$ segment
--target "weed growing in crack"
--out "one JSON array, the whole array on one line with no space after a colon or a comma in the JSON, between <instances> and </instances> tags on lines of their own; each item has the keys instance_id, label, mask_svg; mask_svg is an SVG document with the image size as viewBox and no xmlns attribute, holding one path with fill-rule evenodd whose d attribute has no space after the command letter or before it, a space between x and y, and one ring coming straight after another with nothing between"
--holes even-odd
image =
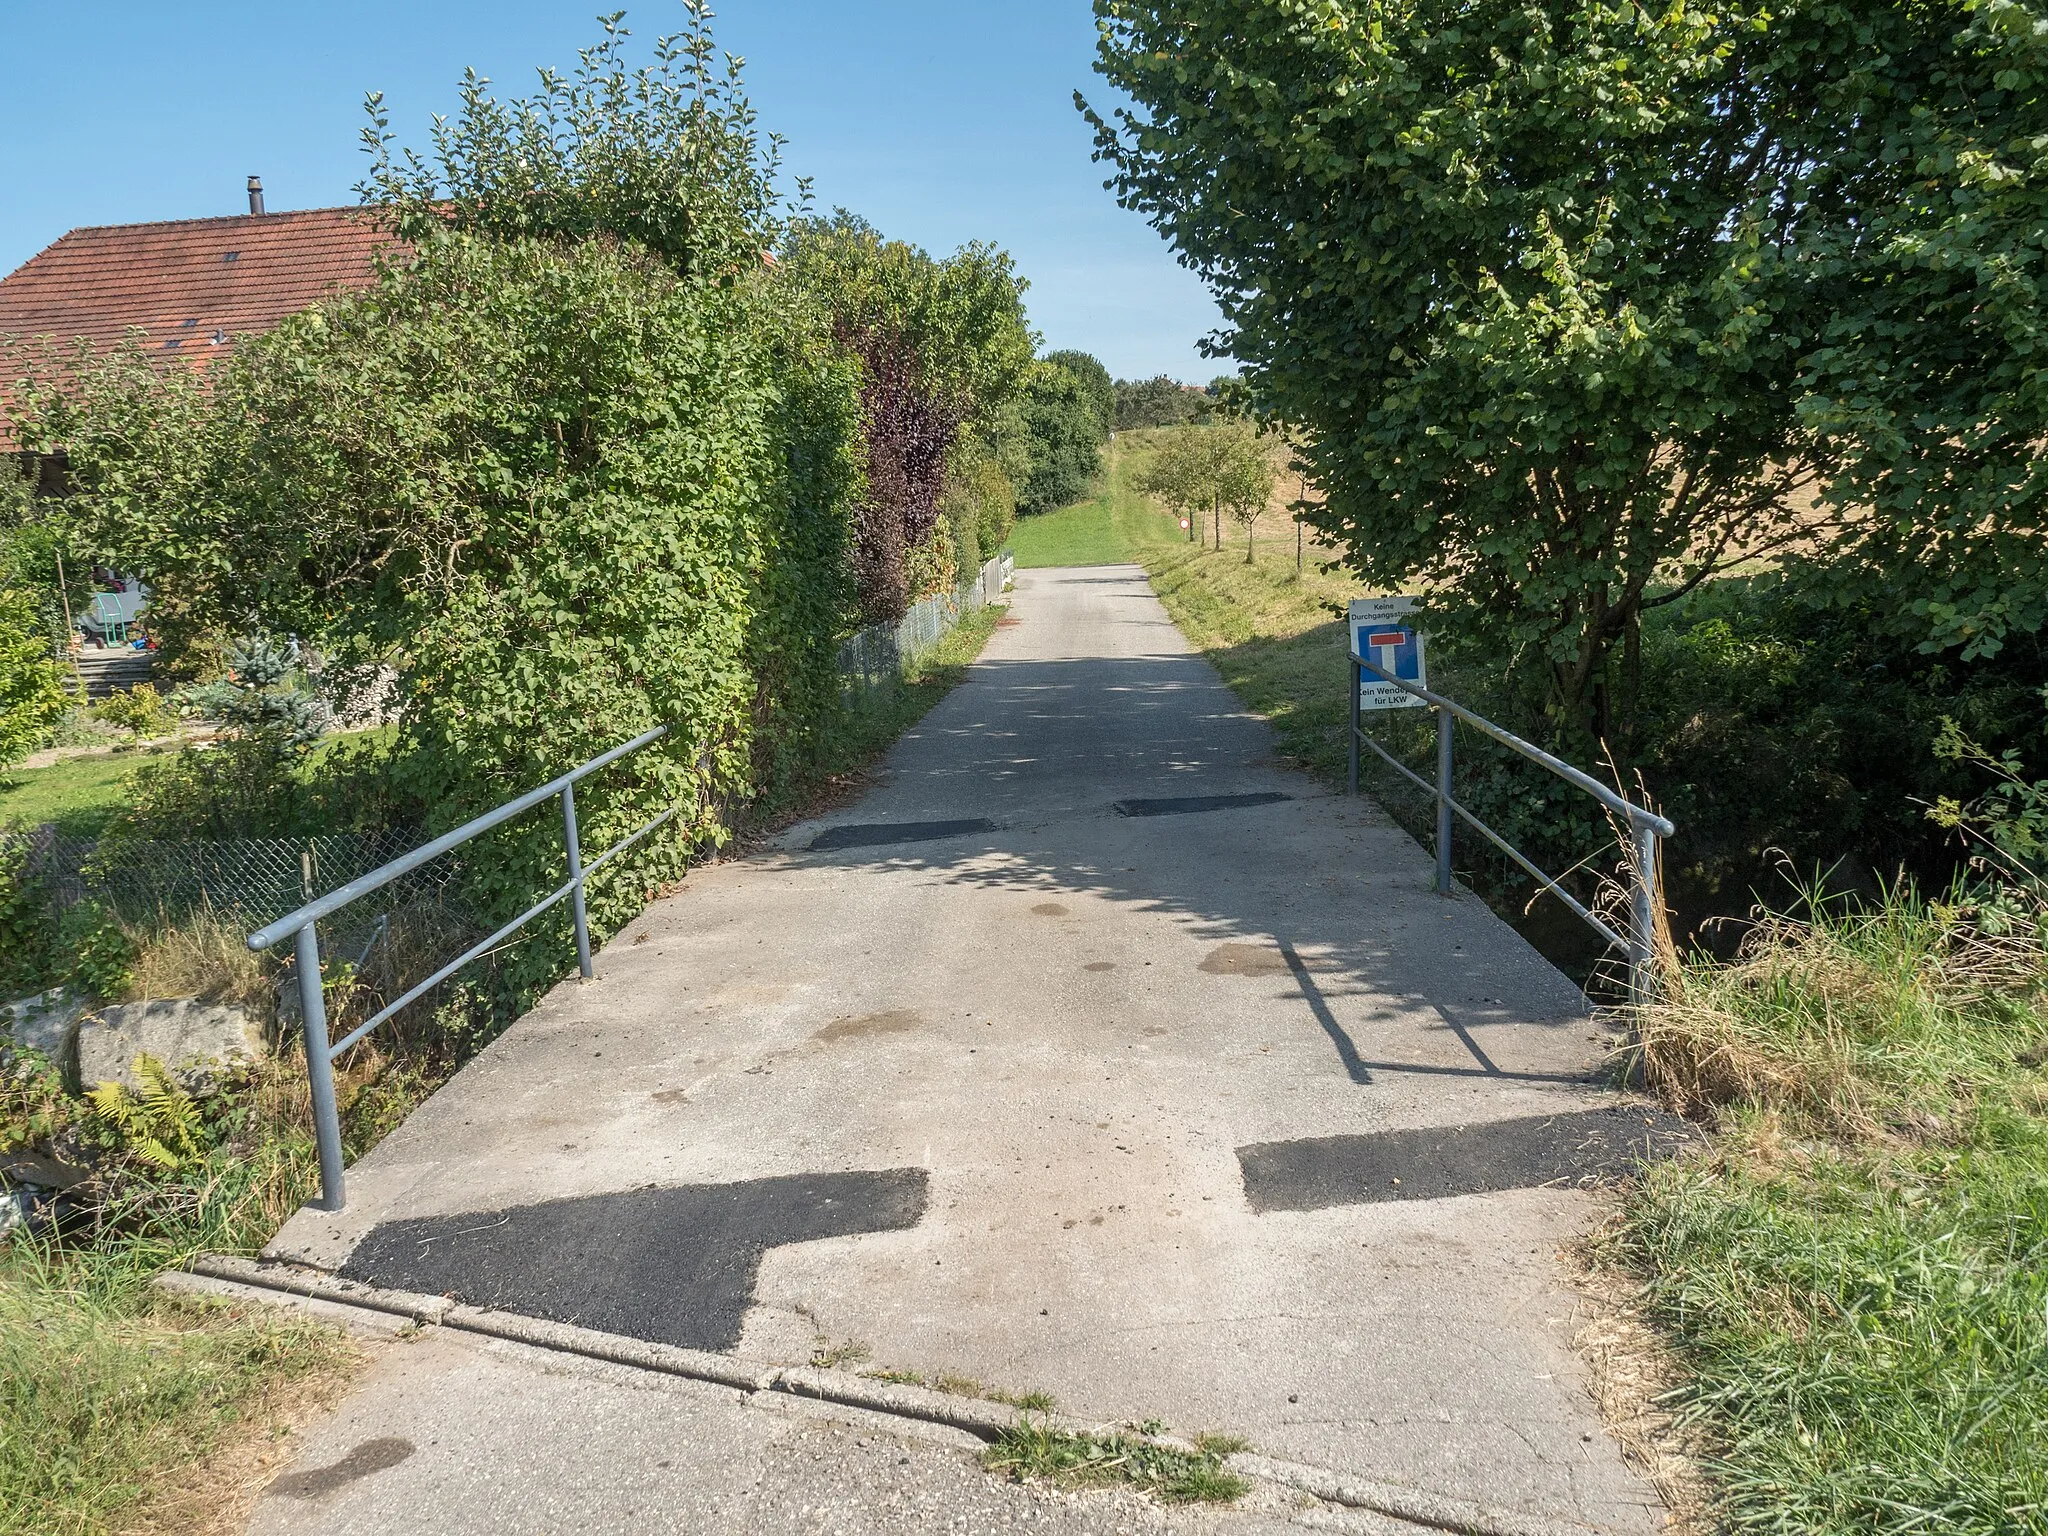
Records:
<instances>
[{"instance_id":1,"label":"weed growing in crack","mask_svg":"<svg viewBox=\"0 0 2048 1536\"><path fill-rule=\"evenodd\" d=\"M991 1388L985 1395L987 1400L1031 1412L1050 1413L1057 1408L1057 1400L1052 1394L1035 1390L1022 1393L1010 1393Z\"/></svg>"},{"instance_id":2,"label":"weed growing in crack","mask_svg":"<svg viewBox=\"0 0 2048 1536\"><path fill-rule=\"evenodd\" d=\"M860 1341L850 1340L835 1344L827 1340L821 1340L813 1348L810 1359L811 1366L815 1368L835 1369L844 1366L855 1365L867 1360L872 1352L870 1346Z\"/></svg>"},{"instance_id":3,"label":"weed growing in crack","mask_svg":"<svg viewBox=\"0 0 2048 1536\"><path fill-rule=\"evenodd\" d=\"M901 1385L921 1388L926 1386L925 1379L917 1372L890 1370L875 1370L862 1373L869 1379L892 1385Z\"/></svg>"},{"instance_id":4,"label":"weed growing in crack","mask_svg":"<svg viewBox=\"0 0 2048 1536\"><path fill-rule=\"evenodd\" d=\"M1222 1467L1223 1450L1208 1448L1186 1451L1129 1435L1068 1432L1026 1419L1008 1430L983 1454L984 1467L1019 1480L1038 1478L1069 1486L1088 1487L1128 1484L1169 1503L1232 1502L1246 1494L1250 1485Z\"/></svg>"}]
</instances>

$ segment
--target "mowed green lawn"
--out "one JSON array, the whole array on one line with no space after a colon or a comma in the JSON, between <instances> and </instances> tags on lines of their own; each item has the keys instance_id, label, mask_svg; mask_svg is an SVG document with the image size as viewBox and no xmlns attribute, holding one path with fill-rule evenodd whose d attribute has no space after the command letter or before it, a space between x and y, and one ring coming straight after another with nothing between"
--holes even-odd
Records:
<instances>
[{"instance_id":1,"label":"mowed green lawn","mask_svg":"<svg viewBox=\"0 0 2048 1536\"><path fill-rule=\"evenodd\" d=\"M1127 563L1131 556L1113 517L1115 494L1107 490L1093 498L1055 511L1019 518L1009 542L1019 567L1029 568Z\"/></svg>"},{"instance_id":2,"label":"mowed green lawn","mask_svg":"<svg viewBox=\"0 0 2048 1536\"><path fill-rule=\"evenodd\" d=\"M123 752L104 756L72 758L38 769L0 771L0 827L11 824L31 827L54 821L65 836L94 836L129 801L129 780L144 758L142 752Z\"/></svg>"},{"instance_id":3,"label":"mowed green lawn","mask_svg":"<svg viewBox=\"0 0 2048 1536\"><path fill-rule=\"evenodd\" d=\"M1152 458L1152 433L1128 433L1104 452L1102 476L1092 497L1055 511L1019 518L1008 544L1022 568L1137 563L1145 545L1170 545L1180 538L1173 518L1133 488Z\"/></svg>"}]
</instances>

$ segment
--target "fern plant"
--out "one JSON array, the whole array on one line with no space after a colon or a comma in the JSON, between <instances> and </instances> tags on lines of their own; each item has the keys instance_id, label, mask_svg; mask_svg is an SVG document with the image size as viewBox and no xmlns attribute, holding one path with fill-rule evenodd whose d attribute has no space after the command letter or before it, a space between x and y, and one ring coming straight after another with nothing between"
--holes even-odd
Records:
<instances>
[{"instance_id":1,"label":"fern plant","mask_svg":"<svg viewBox=\"0 0 2048 1536\"><path fill-rule=\"evenodd\" d=\"M135 1092L109 1081L92 1089L87 1096L101 1128L115 1140L118 1146L165 1173L179 1173L203 1159L202 1120L198 1106L158 1059L145 1053L135 1060L135 1071L143 1086Z\"/></svg>"}]
</instances>

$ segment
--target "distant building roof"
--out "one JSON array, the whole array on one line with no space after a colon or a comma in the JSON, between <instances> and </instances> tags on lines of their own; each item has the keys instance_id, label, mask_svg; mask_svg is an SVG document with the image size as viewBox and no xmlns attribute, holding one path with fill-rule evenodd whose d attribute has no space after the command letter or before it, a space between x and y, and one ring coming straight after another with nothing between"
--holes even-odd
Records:
<instances>
[{"instance_id":1,"label":"distant building roof","mask_svg":"<svg viewBox=\"0 0 2048 1536\"><path fill-rule=\"evenodd\" d=\"M104 352L139 328L151 352L202 373L230 350L236 337L265 332L337 289L363 288L375 281L375 254L402 249L394 236L363 208L336 208L74 229L0 281L0 339L53 342L65 353L81 338ZM0 442L10 438L0 396Z\"/></svg>"}]
</instances>

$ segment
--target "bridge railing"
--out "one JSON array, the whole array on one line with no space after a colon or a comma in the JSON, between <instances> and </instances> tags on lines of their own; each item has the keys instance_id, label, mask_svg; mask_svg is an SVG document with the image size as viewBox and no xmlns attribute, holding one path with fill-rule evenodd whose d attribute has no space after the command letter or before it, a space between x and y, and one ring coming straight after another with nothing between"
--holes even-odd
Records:
<instances>
[{"instance_id":1,"label":"bridge railing","mask_svg":"<svg viewBox=\"0 0 2048 1536\"><path fill-rule=\"evenodd\" d=\"M1454 818L1465 821L1628 958L1631 999L1648 1002L1655 988L1656 929L1661 843L1676 833L1672 821L1632 802L1609 786L1450 699L1395 676L1391 671L1354 653L1350 657L1349 753L1348 790L1358 794L1361 742L1435 800L1436 889L1447 896L1453 893L1452 860ZM1625 934L1585 905L1453 796L1454 730L1460 720L1586 793L1625 824L1632 846L1627 859L1629 910ZM1437 765L1434 785L1401 762L1362 728L1361 683L1367 672L1423 701L1436 715Z\"/></svg>"},{"instance_id":2,"label":"bridge railing","mask_svg":"<svg viewBox=\"0 0 2048 1536\"><path fill-rule=\"evenodd\" d=\"M574 787L585 778L667 736L670 727L661 726L644 733L266 925L248 937L249 948L261 953L293 938L321 1178L320 1210L337 1211L345 1205L341 1128L334 1089L332 1060L473 960L483 956L536 917L567 899L571 903L580 974L587 981L593 972L584 887L592 874L680 812L680 803L654 817L587 865L582 861ZM329 1041L317 924L345 907L550 799L560 801L568 878L543 899L382 1008L339 1041Z\"/></svg>"}]
</instances>

